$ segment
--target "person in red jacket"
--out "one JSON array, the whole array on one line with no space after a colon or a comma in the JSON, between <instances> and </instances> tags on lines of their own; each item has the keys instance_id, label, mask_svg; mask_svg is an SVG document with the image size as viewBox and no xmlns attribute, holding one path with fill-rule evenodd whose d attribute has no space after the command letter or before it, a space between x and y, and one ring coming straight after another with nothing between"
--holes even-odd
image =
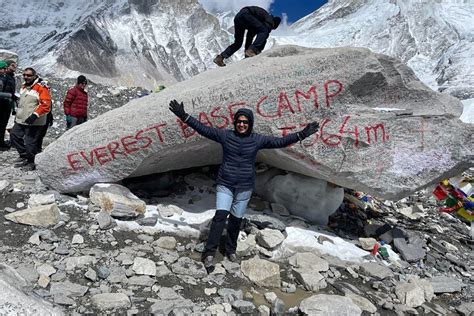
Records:
<instances>
[{"instance_id":1,"label":"person in red jacket","mask_svg":"<svg viewBox=\"0 0 474 316\"><path fill-rule=\"evenodd\" d=\"M77 79L77 84L73 87L68 90L65 99L63 103L64 108L64 112L66 116L66 124L67 130L75 126L83 123L87 121L88 95L85 89L88 82L86 77L84 75L80 75Z\"/></svg>"}]
</instances>

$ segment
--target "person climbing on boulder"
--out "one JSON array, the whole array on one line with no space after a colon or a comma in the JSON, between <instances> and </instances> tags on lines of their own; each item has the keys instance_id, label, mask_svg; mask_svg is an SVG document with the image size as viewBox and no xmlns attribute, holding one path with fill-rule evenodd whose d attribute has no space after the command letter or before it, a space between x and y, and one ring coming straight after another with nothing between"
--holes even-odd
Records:
<instances>
[{"instance_id":1,"label":"person climbing on boulder","mask_svg":"<svg viewBox=\"0 0 474 316\"><path fill-rule=\"evenodd\" d=\"M225 66L224 59L228 58L241 48L243 42L245 30L247 30L244 53L246 58L258 55L264 48L268 37L271 31L276 29L279 25L281 21L280 17L271 15L263 8L256 6L248 6L241 9L234 18L234 43L229 46L221 53L216 56L214 60L214 63L221 67Z\"/></svg>"},{"instance_id":2,"label":"person climbing on boulder","mask_svg":"<svg viewBox=\"0 0 474 316\"><path fill-rule=\"evenodd\" d=\"M206 126L195 118L185 112L183 103L172 100L169 104L169 109L180 119L203 136L221 144L223 151L223 158L217 176L216 211L212 221L208 239L201 259L209 272L213 267L213 260L227 220L228 218L227 229L226 255L230 261L236 262L237 258L236 253L237 241L242 219L244 215L255 184L255 163L257 152L261 149L282 148L302 140L315 133L319 127L318 122L311 122L301 131L281 137L265 136L253 132L254 119L253 112L249 109L242 108L237 111L234 117L234 129L219 129Z\"/></svg>"}]
</instances>

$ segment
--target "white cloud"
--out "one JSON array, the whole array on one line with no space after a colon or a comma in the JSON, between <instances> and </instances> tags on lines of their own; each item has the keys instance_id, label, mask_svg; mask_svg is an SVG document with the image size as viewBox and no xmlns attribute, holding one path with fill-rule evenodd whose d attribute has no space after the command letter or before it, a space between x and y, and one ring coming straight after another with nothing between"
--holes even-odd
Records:
<instances>
[{"instance_id":1,"label":"white cloud","mask_svg":"<svg viewBox=\"0 0 474 316\"><path fill-rule=\"evenodd\" d=\"M205 10L212 12L222 12L229 11L238 12L242 7L249 6L258 6L263 8L269 11L270 6L275 0L232 0L228 1L218 0L199 0L199 2L203 6Z\"/></svg>"}]
</instances>

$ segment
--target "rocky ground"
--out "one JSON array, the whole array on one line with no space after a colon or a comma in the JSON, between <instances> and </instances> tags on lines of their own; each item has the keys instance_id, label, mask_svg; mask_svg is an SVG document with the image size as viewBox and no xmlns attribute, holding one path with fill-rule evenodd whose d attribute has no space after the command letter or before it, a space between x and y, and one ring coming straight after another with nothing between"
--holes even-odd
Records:
<instances>
[{"instance_id":1,"label":"rocky ground","mask_svg":"<svg viewBox=\"0 0 474 316\"><path fill-rule=\"evenodd\" d=\"M347 190L344 203L331 218L327 227L317 227L289 215L286 210L254 197L250 204L253 211L248 214L238 248L239 262L230 262L218 255L216 269L207 272L199 260L208 221L189 225L192 229L188 235L151 228L161 222L173 225L185 224L184 215L177 216L183 223L172 223L170 214L177 211L172 207L158 209L154 216L110 216L105 206L95 202L92 193L86 192L80 195L64 195L45 187L34 172L14 168L12 162L17 156L16 151L0 152L0 294L3 283L15 287L25 298L18 296L19 304L0 295L0 314L39 314L40 306L51 313L82 314L226 315L239 314L260 315L299 314L350 315L367 314L471 315L474 311L474 251L469 226L458 218L438 211L439 207L430 190L422 191L398 202L381 201ZM138 196L148 208L165 200L186 200L189 208L214 192L212 187L195 185L189 174L212 178L212 167L174 172L157 191L135 180L122 183ZM102 106L115 107L138 95L138 90L115 90L93 84L89 85L91 97L91 118L105 110ZM315 234L311 246L291 247L286 244L295 228ZM338 240L367 251L356 261L343 260L345 248L339 247ZM388 245L390 257L369 254L375 243L383 241ZM57 119L45 143L53 140L64 131L64 120ZM39 212L29 217L15 217L18 222L32 221L29 226L11 221L16 211L27 209ZM58 95L63 95L67 84L51 84ZM133 223L137 229L125 229L124 223ZM26 297L35 299L37 305L26 303ZM61 111L57 105L55 118L62 118Z\"/></svg>"}]
</instances>

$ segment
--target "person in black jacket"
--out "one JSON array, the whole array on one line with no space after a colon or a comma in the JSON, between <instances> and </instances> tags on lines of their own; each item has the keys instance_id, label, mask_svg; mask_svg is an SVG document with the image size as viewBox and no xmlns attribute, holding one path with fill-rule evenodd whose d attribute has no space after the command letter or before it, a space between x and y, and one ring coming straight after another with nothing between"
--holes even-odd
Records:
<instances>
[{"instance_id":1,"label":"person in black jacket","mask_svg":"<svg viewBox=\"0 0 474 316\"><path fill-rule=\"evenodd\" d=\"M10 149L10 145L6 143L4 138L6 129L12 110L13 105L16 100L15 92L16 86L16 81L14 77L14 71L16 68L16 63L9 61L0 61L0 151L6 151Z\"/></svg>"},{"instance_id":2,"label":"person in black jacket","mask_svg":"<svg viewBox=\"0 0 474 316\"><path fill-rule=\"evenodd\" d=\"M257 153L260 149L271 148L282 148L302 140L315 133L320 125L316 122L309 123L302 131L282 137L265 136L252 132L254 120L252 111L248 109L239 109L234 116L234 130L226 129L219 129L206 126L196 119L185 112L183 103L172 99L169 108L175 115L201 135L216 142L220 143L223 149L223 159L217 176L216 213L212 220L209 236L202 257L205 266L209 271L213 266L213 260L227 219L228 217L227 231L226 254L230 261L237 261L236 253L237 241L240 229L240 225L255 184L255 162Z\"/></svg>"},{"instance_id":3,"label":"person in black jacket","mask_svg":"<svg viewBox=\"0 0 474 316\"><path fill-rule=\"evenodd\" d=\"M234 18L234 43L229 46L220 54L215 57L214 62L221 67L225 66L224 59L228 58L234 54L242 46L245 30L247 30L247 34L245 44L245 57L252 57L260 53L264 48L268 37L271 31L276 29L279 25L281 21L280 17L270 15L265 9L255 6L248 6L241 9ZM253 40L256 35L255 42Z\"/></svg>"}]
</instances>

